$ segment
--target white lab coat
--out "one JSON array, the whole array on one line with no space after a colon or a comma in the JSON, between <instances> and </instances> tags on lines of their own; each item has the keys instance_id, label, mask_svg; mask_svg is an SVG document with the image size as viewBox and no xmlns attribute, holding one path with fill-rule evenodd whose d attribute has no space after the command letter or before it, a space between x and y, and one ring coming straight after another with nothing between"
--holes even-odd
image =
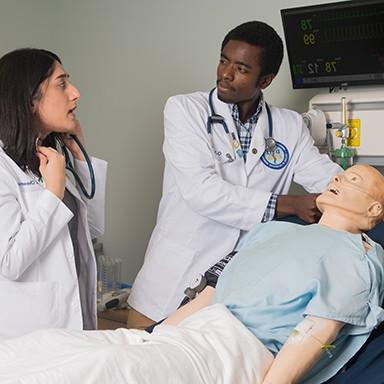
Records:
<instances>
[{"instance_id":1,"label":"white lab coat","mask_svg":"<svg viewBox=\"0 0 384 384\"><path fill-rule=\"evenodd\" d=\"M293 180L311 193L323 191L332 176L342 170L325 155L320 155L300 115L292 111L270 106L273 120L273 137L286 146L289 152L289 163L281 169L270 169L260 160L265 148L265 138L269 136L267 111L264 107L254 131L246 163L238 156L234 162L228 162L225 153L232 153L232 147L220 124L215 124L213 131L213 142L216 152L222 152L221 156L216 155L210 144L207 128L207 119L210 113L208 105L208 93L199 92L171 97L165 106L165 139L164 143L165 167L162 198L159 207L157 223L150 240L143 265L135 281L128 303L138 311L155 320L163 318L176 309L182 298L184 290L199 273L203 273L228 253L234 249L242 230L247 231L256 223L261 221L272 192L278 194L287 194ZM213 96L214 111L224 117L231 133L237 134L229 105L220 101L215 92Z\"/></svg>"},{"instance_id":2,"label":"white lab coat","mask_svg":"<svg viewBox=\"0 0 384 384\"><path fill-rule=\"evenodd\" d=\"M48 190L31 175L23 172L0 147L0 302L2 308L0 312L0 339L17 336L36 329L53 327L74 329L91 328L96 326L96 268L92 242L92 238L101 235L104 231L104 205L106 174L106 161L93 158L93 163L97 185L94 199L89 201L83 200L73 183L67 178L66 187L76 199L78 208L78 247L80 259L80 276L77 278L72 242L67 224L73 215L61 200ZM75 166L82 180L89 180L88 169L84 162L75 161ZM85 316L83 324L81 305Z\"/></svg>"}]
</instances>

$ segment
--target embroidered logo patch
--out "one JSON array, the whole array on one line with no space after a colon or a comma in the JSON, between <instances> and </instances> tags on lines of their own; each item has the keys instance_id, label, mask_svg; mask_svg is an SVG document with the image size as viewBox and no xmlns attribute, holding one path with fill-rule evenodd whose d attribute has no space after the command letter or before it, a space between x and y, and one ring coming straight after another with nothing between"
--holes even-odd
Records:
<instances>
[{"instance_id":1,"label":"embroidered logo patch","mask_svg":"<svg viewBox=\"0 0 384 384\"><path fill-rule=\"evenodd\" d=\"M261 157L261 161L268 167L272 169L281 169L287 165L289 158L289 153L287 148L282 143L278 142L276 142L276 146L274 150L272 151L267 151L266 149Z\"/></svg>"}]
</instances>

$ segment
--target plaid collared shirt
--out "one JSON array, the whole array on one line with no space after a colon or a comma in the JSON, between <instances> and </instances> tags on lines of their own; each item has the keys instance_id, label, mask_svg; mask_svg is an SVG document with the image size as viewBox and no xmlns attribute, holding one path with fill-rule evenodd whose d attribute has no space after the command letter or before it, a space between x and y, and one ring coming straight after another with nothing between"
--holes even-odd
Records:
<instances>
[{"instance_id":1,"label":"plaid collared shirt","mask_svg":"<svg viewBox=\"0 0 384 384\"><path fill-rule=\"evenodd\" d=\"M277 200L278 195L276 194L272 194L268 203L262 219L262 222L265 222L270 221L274 219L276 210Z\"/></svg>"},{"instance_id":2,"label":"plaid collared shirt","mask_svg":"<svg viewBox=\"0 0 384 384\"><path fill-rule=\"evenodd\" d=\"M246 161L246 157L251 143L253 133L262 110L264 103L263 96L261 93L258 105L254 114L244 123L241 122L239 112L238 106L236 104L232 104L232 116L235 124L239 139L242 150L244 154L244 161Z\"/></svg>"},{"instance_id":3,"label":"plaid collared shirt","mask_svg":"<svg viewBox=\"0 0 384 384\"><path fill-rule=\"evenodd\" d=\"M254 114L244 123L241 122L239 112L238 106L235 104L231 105L232 115L237 131L241 147L244 154L244 161L246 161L246 157L251 143L253 133L262 110L264 103L264 99L261 93L258 105ZM278 195L272 194L268 203L261 222L271 221L275 216Z\"/></svg>"}]
</instances>

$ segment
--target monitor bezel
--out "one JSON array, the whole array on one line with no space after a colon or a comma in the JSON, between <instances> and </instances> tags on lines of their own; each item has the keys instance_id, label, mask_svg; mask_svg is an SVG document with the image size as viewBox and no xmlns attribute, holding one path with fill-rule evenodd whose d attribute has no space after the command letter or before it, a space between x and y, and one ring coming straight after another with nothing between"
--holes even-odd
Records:
<instances>
[{"instance_id":1,"label":"monitor bezel","mask_svg":"<svg viewBox=\"0 0 384 384\"><path fill-rule=\"evenodd\" d=\"M287 29L285 16L293 14L307 13L313 11L324 11L343 8L353 7L362 5L366 6L378 4L384 4L384 0L350 0L346 1L328 3L304 6L281 9L280 11L283 27L286 47L288 59L291 82L293 89L329 88L346 88L352 86L361 86L384 85L384 79L364 80L352 80L348 82L342 81L327 81L315 83L305 83L298 85L294 83L294 75L292 70L291 53L292 47L288 47L287 34Z\"/></svg>"}]
</instances>

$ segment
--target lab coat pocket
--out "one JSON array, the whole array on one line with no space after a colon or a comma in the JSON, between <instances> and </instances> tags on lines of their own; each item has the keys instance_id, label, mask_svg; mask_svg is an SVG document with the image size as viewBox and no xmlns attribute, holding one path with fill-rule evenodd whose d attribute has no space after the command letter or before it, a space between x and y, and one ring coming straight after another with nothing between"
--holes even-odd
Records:
<instances>
[{"instance_id":1,"label":"lab coat pocket","mask_svg":"<svg viewBox=\"0 0 384 384\"><path fill-rule=\"evenodd\" d=\"M174 301L176 292L183 292L186 287L185 281L191 265L195 263L196 252L177 241L158 227L157 227L150 241L146 257L145 268L146 277L157 276L157 285L156 289L158 297L169 298ZM178 306L179 302L168 302L166 306L168 313ZM161 270L162 272L161 276L158 275Z\"/></svg>"},{"instance_id":2,"label":"lab coat pocket","mask_svg":"<svg viewBox=\"0 0 384 384\"><path fill-rule=\"evenodd\" d=\"M0 281L0 301L2 308L0 318L0 339L18 336L37 329L48 328L57 326L59 316L57 294L58 288L56 282L8 282Z\"/></svg>"},{"instance_id":3,"label":"lab coat pocket","mask_svg":"<svg viewBox=\"0 0 384 384\"><path fill-rule=\"evenodd\" d=\"M27 184L26 186L20 186L21 199L20 203L27 213L28 212L30 208L35 206L37 201L44 191L44 190L43 186L39 184L37 182L31 185Z\"/></svg>"},{"instance_id":4,"label":"lab coat pocket","mask_svg":"<svg viewBox=\"0 0 384 384\"><path fill-rule=\"evenodd\" d=\"M245 174L245 164L243 159L238 157L234 160L233 158L229 159L225 157L222 157L215 162L215 168L219 175L220 175L226 180L231 182L238 183L237 179L239 174L241 175ZM235 176L236 180L232 180Z\"/></svg>"},{"instance_id":5,"label":"lab coat pocket","mask_svg":"<svg viewBox=\"0 0 384 384\"><path fill-rule=\"evenodd\" d=\"M166 267L174 271L178 271L178 275L182 274L183 271L188 268L188 264L193 257L194 252L193 251L174 239L164 231L158 227L157 227L153 234L150 242L148 248L146 259L149 259L148 268L151 264L153 268L153 272L157 274L159 270L163 269Z\"/></svg>"}]
</instances>

